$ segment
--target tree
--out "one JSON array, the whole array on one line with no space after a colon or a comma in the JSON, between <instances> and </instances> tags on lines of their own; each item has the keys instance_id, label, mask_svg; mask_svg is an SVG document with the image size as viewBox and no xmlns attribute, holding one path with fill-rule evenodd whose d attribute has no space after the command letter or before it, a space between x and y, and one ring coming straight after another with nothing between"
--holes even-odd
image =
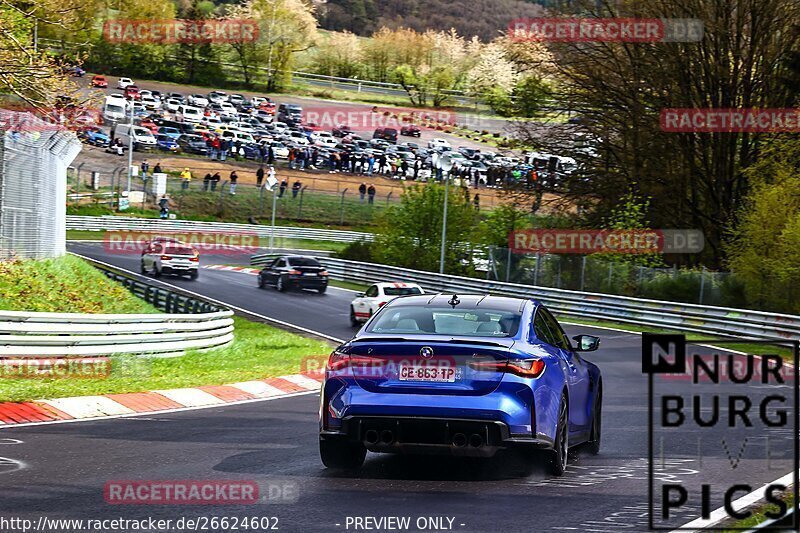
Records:
<instances>
[{"instance_id":1,"label":"tree","mask_svg":"<svg viewBox=\"0 0 800 533\"><path fill-rule=\"evenodd\" d=\"M354 34L349 32L328 34L327 39L318 44L314 54L312 68L315 72L332 76L345 77L353 77L359 74L363 68L361 63L362 53L358 37Z\"/></svg>"},{"instance_id":2,"label":"tree","mask_svg":"<svg viewBox=\"0 0 800 533\"><path fill-rule=\"evenodd\" d=\"M740 224L733 232L727 245L728 265L737 278L744 283L745 294L749 305L761 309L791 313L800 313L800 268L797 258L800 247L800 141L793 139L773 144L759 163L749 169L748 174L753 183L753 187L740 210Z\"/></svg>"},{"instance_id":3,"label":"tree","mask_svg":"<svg viewBox=\"0 0 800 533\"><path fill-rule=\"evenodd\" d=\"M436 184L412 185L404 190L400 204L388 209L372 249L377 262L421 270L438 271L439 266L443 208L444 202L444 186ZM447 242L445 257L445 272L452 274L464 274L470 268L461 262L469 258L471 243L476 236L475 228L478 216L475 209L457 189L452 186L448 197Z\"/></svg>"},{"instance_id":4,"label":"tree","mask_svg":"<svg viewBox=\"0 0 800 533\"><path fill-rule=\"evenodd\" d=\"M221 69L218 63L218 54L214 44L204 42L184 42L178 45L177 54L178 61L183 73L184 80L189 83L197 83L202 84L211 83L216 80L222 78ZM208 20L213 18L215 6L210 0L190 0L189 4L182 7L179 14L184 19L196 21Z\"/></svg>"},{"instance_id":5,"label":"tree","mask_svg":"<svg viewBox=\"0 0 800 533\"><path fill-rule=\"evenodd\" d=\"M702 259L711 267L723 262L723 240L728 227L735 224L749 186L744 170L756 161L769 135L749 133L666 133L659 128L660 110L667 108L781 108L796 98L797 86L786 82L792 78L792 55L797 53L800 36L795 24L800 16L800 5L794 0L661 0L657 2L622 1L597 3L583 16L661 18L682 14L704 20L705 35L699 42L637 43L549 43L556 60L562 105L580 114L581 125L544 131L532 124L520 124L518 135L525 143L548 151L565 150L579 133L593 140L594 148L576 157L583 172L575 172L565 188L566 194L577 200L592 194L592 216L596 223L608 215L633 182L637 183L643 196L654 198L650 218L657 227L691 227L704 231L707 246Z\"/></svg>"}]
</instances>

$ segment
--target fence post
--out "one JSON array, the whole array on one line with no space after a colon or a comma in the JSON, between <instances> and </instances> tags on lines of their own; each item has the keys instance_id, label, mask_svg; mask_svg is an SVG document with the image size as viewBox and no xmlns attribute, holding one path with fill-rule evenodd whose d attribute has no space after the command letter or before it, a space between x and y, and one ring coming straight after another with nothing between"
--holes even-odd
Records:
<instances>
[{"instance_id":1,"label":"fence post","mask_svg":"<svg viewBox=\"0 0 800 533\"><path fill-rule=\"evenodd\" d=\"M609 260L608 286L608 290L610 294L611 292L612 285L613 267L613 262Z\"/></svg>"},{"instance_id":2,"label":"fence post","mask_svg":"<svg viewBox=\"0 0 800 533\"><path fill-rule=\"evenodd\" d=\"M224 205L224 194L225 186L228 184L228 180L225 180L222 184L220 190L219 200L218 205L218 210L221 214L223 213Z\"/></svg>"},{"instance_id":3,"label":"fence post","mask_svg":"<svg viewBox=\"0 0 800 533\"><path fill-rule=\"evenodd\" d=\"M344 225L344 201L345 195L348 189L349 188L345 188L342 192L341 194L340 215L340 225Z\"/></svg>"},{"instance_id":4,"label":"fence post","mask_svg":"<svg viewBox=\"0 0 800 533\"><path fill-rule=\"evenodd\" d=\"M507 284L510 280L511 266L512 255L512 251L511 247L508 247L507 258L506 280Z\"/></svg>"},{"instance_id":5,"label":"fence post","mask_svg":"<svg viewBox=\"0 0 800 533\"><path fill-rule=\"evenodd\" d=\"M85 162L83 162L77 166L76 171L76 195L79 193L81 181L81 168L84 166Z\"/></svg>"},{"instance_id":6,"label":"fence post","mask_svg":"<svg viewBox=\"0 0 800 533\"><path fill-rule=\"evenodd\" d=\"M558 256L558 267L556 283L556 288L560 288L562 269L562 263L561 256Z\"/></svg>"},{"instance_id":7,"label":"fence post","mask_svg":"<svg viewBox=\"0 0 800 533\"><path fill-rule=\"evenodd\" d=\"M581 275L580 282L580 291L584 291L585 283L585 272L586 268L587 256L583 254L582 259Z\"/></svg>"},{"instance_id":8,"label":"fence post","mask_svg":"<svg viewBox=\"0 0 800 533\"><path fill-rule=\"evenodd\" d=\"M263 218L264 198L264 187L262 186L259 193L260 198L259 200L260 204L259 211L259 218Z\"/></svg>"},{"instance_id":9,"label":"fence post","mask_svg":"<svg viewBox=\"0 0 800 533\"><path fill-rule=\"evenodd\" d=\"M705 274L706 269L703 265L701 272L700 292L699 295L699 304L701 304L702 305L704 297Z\"/></svg>"},{"instance_id":10,"label":"fence post","mask_svg":"<svg viewBox=\"0 0 800 533\"><path fill-rule=\"evenodd\" d=\"M536 254L535 266L534 277L534 281L533 285L536 286L538 285L538 280L540 264L540 254L538 251Z\"/></svg>"},{"instance_id":11,"label":"fence post","mask_svg":"<svg viewBox=\"0 0 800 533\"><path fill-rule=\"evenodd\" d=\"M393 193L393 191L390 191L387 196L386 202L386 206L388 209L389 205L390 199L392 197Z\"/></svg>"},{"instance_id":12,"label":"fence post","mask_svg":"<svg viewBox=\"0 0 800 533\"><path fill-rule=\"evenodd\" d=\"M300 199L298 207L298 218L301 218L302 214L302 208L304 195L305 191L308 187L307 185L303 187L302 187L300 191Z\"/></svg>"}]
</instances>

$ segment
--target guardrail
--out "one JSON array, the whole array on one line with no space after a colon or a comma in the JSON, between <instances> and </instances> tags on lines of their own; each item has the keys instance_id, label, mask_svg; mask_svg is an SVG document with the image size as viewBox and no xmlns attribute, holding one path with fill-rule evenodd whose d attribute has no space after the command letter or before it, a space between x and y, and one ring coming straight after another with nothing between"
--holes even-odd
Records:
<instances>
[{"instance_id":1,"label":"guardrail","mask_svg":"<svg viewBox=\"0 0 800 533\"><path fill-rule=\"evenodd\" d=\"M162 357L180 355L187 350L205 350L223 346L233 341L233 312L210 303L150 285L119 269L107 264L87 259L110 278L121 282L134 293L168 314L91 314L0 311L0 357L66 357L75 356L92 357L119 354L148 354Z\"/></svg>"},{"instance_id":2,"label":"guardrail","mask_svg":"<svg viewBox=\"0 0 800 533\"><path fill-rule=\"evenodd\" d=\"M216 222L210 222L137 218L108 215L99 217L89 216L68 215L66 223L68 230L104 231L113 230L123 231L200 232L233 232L254 233L263 238L268 238L273 230L270 226ZM282 238L304 240L321 240L347 243L362 240L373 240L373 234L352 231L280 226L276 226L274 234L275 238Z\"/></svg>"},{"instance_id":3,"label":"guardrail","mask_svg":"<svg viewBox=\"0 0 800 533\"><path fill-rule=\"evenodd\" d=\"M786 315L765 312L634 298L614 295L573 291L439 274L384 265L358 262L334 258L320 258L333 279L356 282L369 283L400 280L419 284L429 292L466 292L534 298L541 301L557 314L569 316L691 332L732 337L750 337L795 340L800 339L800 316ZM258 254L251 257L251 265L263 265L272 254Z\"/></svg>"}]
</instances>

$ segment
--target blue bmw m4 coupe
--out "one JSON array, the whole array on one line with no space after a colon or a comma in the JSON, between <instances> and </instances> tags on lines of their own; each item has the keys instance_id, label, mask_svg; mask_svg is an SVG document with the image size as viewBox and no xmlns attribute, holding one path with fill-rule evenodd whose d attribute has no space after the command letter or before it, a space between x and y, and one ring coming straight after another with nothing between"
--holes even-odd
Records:
<instances>
[{"instance_id":1,"label":"blue bmw m4 coupe","mask_svg":"<svg viewBox=\"0 0 800 533\"><path fill-rule=\"evenodd\" d=\"M490 457L502 448L526 447L532 451L543 450L551 474L560 475L566 470L569 448L583 443L593 453L599 453L601 434L602 381L600 369L579 354L598 349L599 337L581 334L570 340L545 306L535 300L477 295L423 295L397 298L381 308L350 341L338 347L329 357L320 402L320 451L323 464L329 468L356 469L362 465L367 451L389 453L443 453L467 456Z\"/></svg>"}]
</instances>

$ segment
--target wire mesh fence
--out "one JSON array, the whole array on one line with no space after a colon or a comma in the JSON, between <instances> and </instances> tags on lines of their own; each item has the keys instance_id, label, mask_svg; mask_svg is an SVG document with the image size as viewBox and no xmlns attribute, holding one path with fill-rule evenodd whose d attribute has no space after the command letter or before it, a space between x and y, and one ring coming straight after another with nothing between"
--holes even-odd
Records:
<instances>
[{"instance_id":1,"label":"wire mesh fence","mask_svg":"<svg viewBox=\"0 0 800 533\"><path fill-rule=\"evenodd\" d=\"M614 261L586 255L527 254L513 253L510 249L491 247L486 261L487 279L562 289L711 305L735 306L743 302L735 275L728 272L715 272L704 269L655 268L639 265L632 262Z\"/></svg>"},{"instance_id":2,"label":"wire mesh fence","mask_svg":"<svg viewBox=\"0 0 800 533\"><path fill-rule=\"evenodd\" d=\"M81 150L81 144L73 134L54 125L40 120L29 113L0 110L0 255L4 258L44 258L65 254L65 215L66 171L68 166Z\"/></svg>"}]
</instances>

